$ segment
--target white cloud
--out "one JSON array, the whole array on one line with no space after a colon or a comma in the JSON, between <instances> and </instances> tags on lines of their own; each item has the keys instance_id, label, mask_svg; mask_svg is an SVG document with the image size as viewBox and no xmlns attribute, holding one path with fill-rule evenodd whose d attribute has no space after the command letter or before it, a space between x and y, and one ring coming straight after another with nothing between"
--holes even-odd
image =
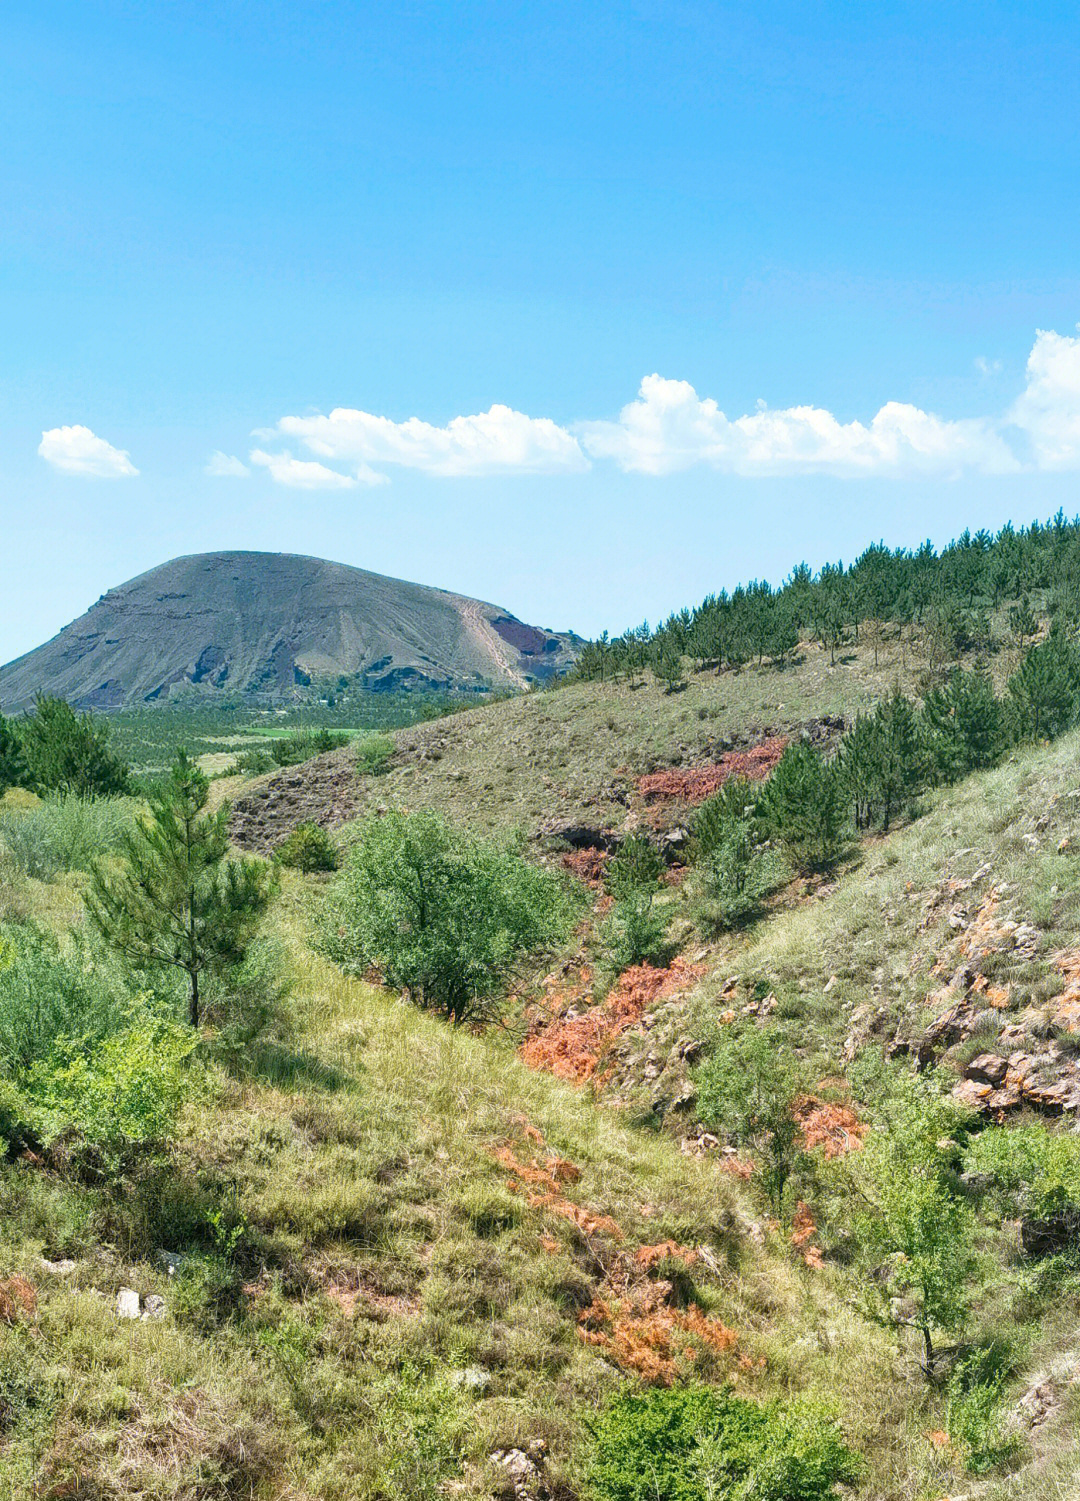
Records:
<instances>
[{"instance_id":1,"label":"white cloud","mask_svg":"<svg viewBox=\"0 0 1080 1501\"><path fill-rule=\"evenodd\" d=\"M203 471L209 476L216 477L243 477L250 474L250 469L237 457L228 455L221 451L214 451L210 456Z\"/></svg>"},{"instance_id":2,"label":"white cloud","mask_svg":"<svg viewBox=\"0 0 1080 1501\"><path fill-rule=\"evenodd\" d=\"M857 421L843 423L827 410L805 405L775 411L761 406L754 414L729 419L712 399L699 397L691 384L653 374L642 381L638 398L623 408L617 421L583 423L579 427L583 448L594 458L610 458L626 470L662 476L698 464L741 475L773 475L821 472L836 475L952 473L971 468L985 472L1005 472L1018 468L1016 458L990 422L980 419L947 421L906 403L888 402L867 424Z\"/></svg>"},{"instance_id":3,"label":"white cloud","mask_svg":"<svg viewBox=\"0 0 1080 1501\"><path fill-rule=\"evenodd\" d=\"M331 489L354 489L361 483L369 484L382 482L382 477L365 474L354 476L341 473L317 462L298 459L288 452L272 453L254 448L249 456L252 463L267 469L273 481L286 487L308 490Z\"/></svg>"},{"instance_id":4,"label":"white cloud","mask_svg":"<svg viewBox=\"0 0 1080 1501\"><path fill-rule=\"evenodd\" d=\"M131 462L129 453L116 448L83 425L69 425L43 431L37 453L53 467L65 473L90 477L113 478L136 476L139 472Z\"/></svg>"},{"instance_id":5,"label":"white cloud","mask_svg":"<svg viewBox=\"0 0 1080 1501\"><path fill-rule=\"evenodd\" d=\"M1060 335L1051 331L1039 330L1027 362L1025 390L1010 409L1006 419L1024 433L1031 446L1031 456L1036 467L1046 470L1070 470L1080 467L1080 338Z\"/></svg>"},{"instance_id":6,"label":"white cloud","mask_svg":"<svg viewBox=\"0 0 1080 1501\"><path fill-rule=\"evenodd\" d=\"M1027 362L1025 390L1006 411L958 419L945 418L906 402L890 401L865 420L842 420L828 410L808 404L773 410L760 401L754 411L733 418L687 382L649 374L616 420L587 420L564 427L547 418L534 418L503 405L438 426L414 417L402 422L342 406L325 415L284 417L258 438L299 442L315 458L341 467L294 458L291 452L253 451L250 461L267 467L277 482L308 489L386 483L385 467L394 465L436 476L583 472L595 461L611 461L625 471L662 476L700 465L739 476L827 474L838 477L950 477L964 472L987 474L1080 469L1080 338L1039 330ZM973 367L984 379L1002 376L1001 362L979 356ZM217 454L223 464L239 463Z\"/></svg>"},{"instance_id":7,"label":"white cloud","mask_svg":"<svg viewBox=\"0 0 1080 1501\"><path fill-rule=\"evenodd\" d=\"M337 408L327 416L302 417L286 416L277 424L277 432L300 440L314 455L340 462L393 464L439 476L482 475L496 473L577 473L590 467L576 438L549 418L531 418L507 406L495 404L486 413L455 417L443 428L412 417L403 423L354 409Z\"/></svg>"}]
</instances>

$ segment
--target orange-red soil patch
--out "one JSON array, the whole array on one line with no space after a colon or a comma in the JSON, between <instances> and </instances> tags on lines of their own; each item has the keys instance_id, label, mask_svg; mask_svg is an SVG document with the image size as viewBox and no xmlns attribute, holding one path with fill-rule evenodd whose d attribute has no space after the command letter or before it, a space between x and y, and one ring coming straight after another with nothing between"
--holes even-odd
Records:
<instances>
[{"instance_id":1,"label":"orange-red soil patch","mask_svg":"<svg viewBox=\"0 0 1080 1501\"><path fill-rule=\"evenodd\" d=\"M747 750L735 750L724 753L717 762L687 767L672 767L642 776L638 781L638 790L645 799L675 799L694 805L701 803L714 794L729 779L736 776L745 776L752 780L763 780L770 774L782 756L789 740L784 736L774 736Z\"/></svg>"},{"instance_id":2,"label":"orange-red soil patch","mask_svg":"<svg viewBox=\"0 0 1080 1501\"><path fill-rule=\"evenodd\" d=\"M553 1001L554 1018L526 1041L519 1054L529 1066L548 1071L570 1082L584 1083L593 1078L612 1043L619 1035L638 1023L647 1008L660 999L692 984L703 972L702 968L677 957L668 968L662 969L646 964L634 966L623 972L617 984L604 1001L576 1015L568 1017L560 1014L582 998L579 990L572 990Z\"/></svg>"}]
</instances>

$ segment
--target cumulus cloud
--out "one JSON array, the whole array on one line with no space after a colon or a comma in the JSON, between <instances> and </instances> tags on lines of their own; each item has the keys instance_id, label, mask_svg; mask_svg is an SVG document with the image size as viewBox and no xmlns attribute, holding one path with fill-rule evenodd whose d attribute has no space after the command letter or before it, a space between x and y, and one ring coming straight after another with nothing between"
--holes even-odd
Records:
<instances>
[{"instance_id":1,"label":"cumulus cloud","mask_svg":"<svg viewBox=\"0 0 1080 1501\"><path fill-rule=\"evenodd\" d=\"M286 487L306 490L353 489L362 483L369 484L382 482L382 477L369 473L361 473L355 476L342 473L317 462L298 459L289 452L273 453L254 448L249 456L252 463L267 469L273 481Z\"/></svg>"},{"instance_id":2,"label":"cumulus cloud","mask_svg":"<svg viewBox=\"0 0 1080 1501\"><path fill-rule=\"evenodd\" d=\"M805 405L772 411L762 405L752 414L729 419L713 399L700 397L691 384L654 374L643 379L637 399L623 408L617 421L582 423L579 428L583 448L593 457L613 460L626 470L661 476L699 464L742 475L777 475L821 472L836 475L951 473L970 468L996 474L1018 468L1017 460L991 423L982 419L947 421L906 403L888 402L867 424L857 421L843 423L827 410Z\"/></svg>"},{"instance_id":3,"label":"cumulus cloud","mask_svg":"<svg viewBox=\"0 0 1080 1501\"><path fill-rule=\"evenodd\" d=\"M583 471L590 466L575 436L549 418L532 418L504 405L493 405L486 413L456 417L442 427L412 417L402 423L355 409L337 408L327 416L286 416L276 425L279 434L301 441L311 453L336 462L395 465L439 476L458 476L509 473L562 473Z\"/></svg>"},{"instance_id":4,"label":"cumulus cloud","mask_svg":"<svg viewBox=\"0 0 1080 1501\"><path fill-rule=\"evenodd\" d=\"M53 467L64 473L89 477L112 478L136 476L139 471L133 466L128 452L116 448L95 434L86 426L76 424L43 431L37 453Z\"/></svg>"},{"instance_id":5,"label":"cumulus cloud","mask_svg":"<svg viewBox=\"0 0 1080 1501\"><path fill-rule=\"evenodd\" d=\"M206 464L204 471L208 476L217 477L243 477L250 474L250 469L238 457L226 454L220 450L212 452Z\"/></svg>"},{"instance_id":6,"label":"cumulus cloud","mask_svg":"<svg viewBox=\"0 0 1080 1501\"><path fill-rule=\"evenodd\" d=\"M1080 468L1080 338L1060 335L1055 332L1039 330L1027 362L1025 390L1013 405L1007 419L1023 433L1030 445L1032 461L1040 469L1058 471Z\"/></svg>"},{"instance_id":7,"label":"cumulus cloud","mask_svg":"<svg viewBox=\"0 0 1080 1501\"><path fill-rule=\"evenodd\" d=\"M436 476L477 476L493 474L572 474L588 470L593 462L610 462L629 472L663 476L698 465L741 476L824 474L839 477L948 477L965 472L987 474L1080 469L1080 338L1039 330L1027 363L1024 391L1006 411L958 419L945 418L909 403L890 401L866 419L841 420L829 410L808 404L772 410L760 401L755 411L731 417L686 381L649 374L615 420L588 420L565 426L497 404L484 413L456 417L441 427L414 417L403 422L342 406L325 415L286 416L256 437L303 445L312 461L256 449L250 460L268 468L277 482L310 489L386 483L386 467L397 466ZM998 377L1001 363L979 357L973 367L982 377Z\"/></svg>"}]
</instances>

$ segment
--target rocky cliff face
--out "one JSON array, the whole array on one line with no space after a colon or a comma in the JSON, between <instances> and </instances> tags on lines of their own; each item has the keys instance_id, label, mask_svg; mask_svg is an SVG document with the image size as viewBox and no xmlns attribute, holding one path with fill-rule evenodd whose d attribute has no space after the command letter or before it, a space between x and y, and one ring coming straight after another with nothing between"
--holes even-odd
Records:
<instances>
[{"instance_id":1,"label":"rocky cliff face","mask_svg":"<svg viewBox=\"0 0 1080 1501\"><path fill-rule=\"evenodd\" d=\"M575 638L526 625L497 606L331 562L292 555L231 552L178 558L111 590L53 640L0 669L0 703L8 710L25 706L39 690L58 694L81 706L102 709L162 702L181 690L282 698L340 678L367 689L520 687L549 678L574 660Z\"/></svg>"}]
</instances>

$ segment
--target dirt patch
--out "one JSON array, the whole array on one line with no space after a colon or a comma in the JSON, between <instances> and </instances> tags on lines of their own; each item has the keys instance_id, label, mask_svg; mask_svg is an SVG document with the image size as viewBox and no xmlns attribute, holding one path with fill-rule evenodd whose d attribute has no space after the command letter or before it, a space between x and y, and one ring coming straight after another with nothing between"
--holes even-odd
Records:
<instances>
[{"instance_id":1,"label":"dirt patch","mask_svg":"<svg viewBox=\"0 0 1080 1501\"><path fill-rule=\"evenodd\" d=\"M265 855L271 854L298 824L310 821L326 828L336 828L358 815L362 802L354 751L345 746L274 774L234 800L229 822L232 841L242 849Z\"/></svg>"}]
</instances>

